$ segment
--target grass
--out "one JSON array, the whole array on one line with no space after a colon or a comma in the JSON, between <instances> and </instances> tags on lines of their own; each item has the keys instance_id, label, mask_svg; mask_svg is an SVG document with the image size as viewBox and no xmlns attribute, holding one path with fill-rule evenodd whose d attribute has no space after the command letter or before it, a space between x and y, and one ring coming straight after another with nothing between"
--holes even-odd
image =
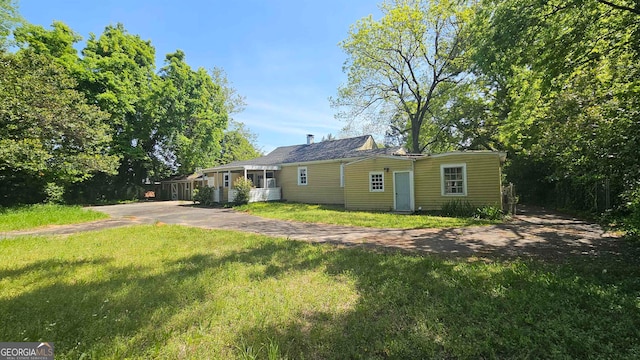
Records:
<instances>
[{"instance_id":1,"label":"grass","mask_svg":"<svg viewBox=\"0 0 640 360\"><path fill-rule=\"evenodd\" d=\"M0 338L4 341L55 341L56 359L107 359L250 358L329 359L358 358L384 359L451 358L467 359L490 358L639 358L640 346L640 270L635 260L596 258L582 260L569 258L558 264L521 260L494 260L411 255L305 243L229 231L213 231L175 226L145 226L114 229L63 237L17 238L0 241Z\"/></svg>"},{"instance_id":2,"label":"grass","mask_svg":"<svg viewBox=\"0 0 640 360\"><path fill-rule=\"evenodd\" d=\"M108 215L103 213L84 209L78 206L46 205L43 204L39 205L32 205L20 207L4 209L0 209L0 231L7 231L20 230L49 225L59 225L80 223L85 222L108 218Z\"/></svg>"},{"instance_id":3,"label":"grass","mask_svg":"<svg viewBox=\"0 0 640 360\"><path fill-rule=\"evenodd\" d=\"M378 228L399 228L408 229L431 228L442 228L496 224L502 222L495 220L434 216L421 214L407 215L381 212L353 211L344 210L341 206L321 205L281 202L258 202L235 207L235 209L259 216L273 219L288 220L311 223L319 223Z\"/></svg>"}]
</instances>

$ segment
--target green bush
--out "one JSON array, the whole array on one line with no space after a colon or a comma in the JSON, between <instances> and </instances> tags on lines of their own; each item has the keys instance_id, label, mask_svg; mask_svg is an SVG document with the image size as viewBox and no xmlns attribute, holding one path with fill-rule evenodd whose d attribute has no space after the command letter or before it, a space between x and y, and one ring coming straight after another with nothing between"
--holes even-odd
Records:
<instances>
[{"instance_id":1,"label":"green bush","mask_svg":"<svg viewBox=\"0 0 640 360\"><path fill-rule=\"evenodd\" d=\"M213 197L213 193L215 189L212 187L204 186L204 187L193 189L192 196L194 203L197 202L205 206L211 206L214 202Z\"/></svg>"},{"instance_id":2,"label":"green bush","mask_svg":"<svg viewBox=\"0 0 640 360\"><path fill-rule=\"evenodd\" d=\"M251 180L243 178L244 177L240 177L233 183L233 188L236 192L234 203L240 205L247 204L249 201L250 191L253 186Z\"/></svg>"},{"instance_id":3,"label":"green bush","mask_svg":"<svg viewBox=\"0 0 640 360\"><path fill-rule=\"evenodd\" d=\"M51 182L46 184L44 191L46 195L45 203L56 204L61 204L65 201L63 200L64 194L64 187L55 183Z\"/></svg>"},{"instance_id":4,"label":"green bush","mask_svg":"<svg viewBox=\"0 0 640 360\"><path fill-rule=\"evenodd\" d=\"M629 200L627 204L628 215L624 219L624 229L629 237L640 238L640 189L634 191L628 196Z\"/></svg>"},{"instance_id":5,"label":"green bush","mask_svg":"<svg viewBox=\"0 0 640 360\"><path fill-rule=\"evenodd\" d=\"M454 217L472 217L475 215L476 209L469 201L465 200L456 199L448 202L442 205L441 209L441 213L443 216Z\"/></svg>"},{"instance_id":6,"label":"green bush","mask_svg":"<svg viewBox=\"0 0 640 360\"><path fill-rule=\"evenodd\" d=\"M503 211L499 208L495 206L481 206L483 207L478 207L475 211L474 217L478 219L497 220L501 220L504 214Z\"/></svg>"}]
</instances>

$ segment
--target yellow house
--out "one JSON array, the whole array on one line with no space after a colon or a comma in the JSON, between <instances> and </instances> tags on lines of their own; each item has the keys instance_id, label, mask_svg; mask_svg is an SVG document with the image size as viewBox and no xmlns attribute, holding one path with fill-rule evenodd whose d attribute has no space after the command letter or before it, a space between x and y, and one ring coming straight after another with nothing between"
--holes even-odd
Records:
<instances>
[{"instance_id":1,"label":"yellow house","mask_svg":"<svg viewBox=\"0 0 640 360\"><path fill-rule=\"evenodd\" d=\"M422 209L439 209L442 204L453 199L462 199L478 205L501 205L501 165L505 157L504 153L485 151L454 152L442 154L422 155L410 155L400 148L386 148L378 149L371 135L314 143L312 135L308 135L306 144L281 147L262 157L202 170L204 183L215 188L214 201L229 202L234 200L233 182L240 177L250 179L254 185L250 195L250 201L283 200L297 202L324 204L340 204L349 209L411 211Z\"/></svg>"},{"instance_id":2,"label":"yellow house","mask_svg":"<svg viewBox=\"0 0 640 360\"><path fill-rule=\"evenodd\" d=\"M505 153L489 151L464 151L439 154L388 156L375 156L354 161L345 165L345 209L409 211L440 209L443 204L453 200L462 200L478 206L487 205L501 206L502 193L501 166L506 157Z\"/></svg>"}]
</instances>

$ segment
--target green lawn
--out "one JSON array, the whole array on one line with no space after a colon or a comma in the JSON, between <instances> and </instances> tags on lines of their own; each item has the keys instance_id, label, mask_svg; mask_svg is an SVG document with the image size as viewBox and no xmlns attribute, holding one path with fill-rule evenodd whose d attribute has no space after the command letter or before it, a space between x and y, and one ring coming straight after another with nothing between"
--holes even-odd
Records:
<instances>
[{"instance_id":1,"label":"green lawn","mask_svg":"<svg viewBox=\"0 0 640 360\"><path fill-rule=\"evenodd\" d=\"M344 210L342 206L320 205L280 202L257 202L235 207L235 209L259 216L269 218L304 222L379 228L400 228L407 229L430 228L441 228L496 224L502 221L491 220L434 216L419 214L412 215L396 214L382 212L350 211Z\"/></svg>"},{"instance_id":2,"label":"green lawn","mask_svg":"<svg viewBox=\"0 0 640 360\"><path fill-rule=\"evenodd\" d=\"M52 238L17 238L0 241L0 338L4 341L55 341L56 359L77 359L282 358L297 359L394 358L398 359L441 358L477 359L482 358L638 358L640 352L640 268L635 261L611 261L600 257L587 260L564 259L562 264L515 260L452 259L429 255L420 256L297 242L237 232L213 231L175 226L148 225Z\"/></svg>"},{"instance_id":3,"label":"green lawn","mask_svg":"<svg viewBox=\"0 0 640 360\"><path fill-rule=\"evenodd\" d=\"M0 231L8 231L28 229L48 225L58 225L79 223L108 218L106 214L99 212L87 210L77 206L47 205L32 205L20 207L0 209Z\"/></svg>"}]
</instances>

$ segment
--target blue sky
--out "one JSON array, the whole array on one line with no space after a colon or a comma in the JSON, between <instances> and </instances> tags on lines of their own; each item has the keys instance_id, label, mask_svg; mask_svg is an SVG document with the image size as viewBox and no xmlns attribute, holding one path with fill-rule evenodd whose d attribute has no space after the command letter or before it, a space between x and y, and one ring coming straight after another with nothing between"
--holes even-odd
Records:
<instances>
[{"instance_id":1,"label":"blue sky","mask_svg":"<svg viewBox=\"0 0 640 360\"><path fill-rule=\"evenodd\" d=\"M237 92L246 97L247 106L243 112L235 115L235 119L244 123L258 136L258 146L267 152L278 146L305 143L307 133L315 134L317 140L328 133L337 134L344 124L334 118L335 109L331 109L328 98L336 94L338 86L347 80L341 69L346 57L338 45L347 35L350 26L360 19L371 14L378 18L378 2L374 0L324 0L320 1L264 0L215 1L193 0L172 1L166 0L19 0L19 12L28 22L48 28L54 20L63 21L86 40L91 32L100 36L105 26L121 22L129 32L151 41L156 50L156 67L162 67L165 54L181 49L186 53L186 60L193 68L223 67Z\"/></svg>"}]
</instances>

